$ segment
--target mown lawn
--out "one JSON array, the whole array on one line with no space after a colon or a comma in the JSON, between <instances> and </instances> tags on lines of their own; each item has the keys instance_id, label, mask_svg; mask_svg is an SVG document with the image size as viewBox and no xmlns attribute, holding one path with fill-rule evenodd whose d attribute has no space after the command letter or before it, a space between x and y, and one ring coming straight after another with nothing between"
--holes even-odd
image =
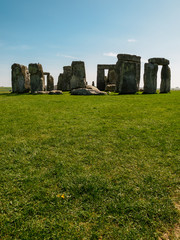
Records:
<instances>
[{"instance_id":1,"label":"mown lawn","mask_svg":"<svg viewBox=\"0 0 180 240\"><path fill-rule=\"evenodd\" d=\"M180 158L179 149L180 141L179 120L180 92L176 91L169 94L143 95L123 95L91 96L71 96L67 93L61 96L43 95L32 95L0 94L0 225L0 239L81 239L104 239L141 240L156 239L165 232L171 230L178 221L179 215L172 199L178 195ZM170 231L171 239L176 239Z\"/></svg>"}]
</instances>

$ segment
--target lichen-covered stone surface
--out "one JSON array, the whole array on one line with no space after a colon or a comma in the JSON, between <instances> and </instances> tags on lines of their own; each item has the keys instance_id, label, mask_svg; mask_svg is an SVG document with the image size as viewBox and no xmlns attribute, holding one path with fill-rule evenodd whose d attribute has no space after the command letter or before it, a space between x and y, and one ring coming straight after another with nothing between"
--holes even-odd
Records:
<instances>
[{"instance_id":1,"label":"lichen-covered stone surface","mask_svg":"<svg viewBox=\"0 0 180 240\"><path fill-rule=\"evenodd\" d=\"M85 88L86 86L86 80L85 65L83 61L73 61L71 67L72 65L72 76L70 81L71 91L72 89L81 88Z\"/></svg>"},{"instance_id":2,"label":"lichen-covered stone surface","mask_svg":"<svg viewBox=\"0 0 180 240\"><path fill-rule=\"evenodd\" d=\"M146 63L145 62L144 69L144 91L143 93L151 94L155 94L157 89L157 78L158 64Z\"/></svg>"},{"instance_id":3,"label":"lichen-covered stone surface","mask_svg":"<svg viewBox=\"0 0 180 240\"><path fill-rule=\"evenodd\" d=\"M25 93L30 91L30 75L27 67L16 63L11 66L12 71L11 75L12 87L12 92L15 93Z\"/></svg>"},{"instance_id":4,"label":"lichen-covered stone surface","mask_svg":"<svg viewBox=\"0 0 180 240\"><path fill-rule=\"evenodd\" d=\"M166 93L170 92L171 77L171 73L170 69L168 65L164 65L162 68L161 73L161 82L160 89L160 93Z\"/></svg>"},{"instance_id":5,"label":"lichen-covered stone surface","mask_svg":"<svg viewBox=\"0 0 180 240\"><path fill-rule=\"evenodd\" d=\"M36 64L30 63L32 64L29 64L30 79L31 89L31 93L34 93L36 91L44 91L45 89L45 79L44 77L42 65L38 63L39 64L35 63Z\"/></svg>"}]
</instances>

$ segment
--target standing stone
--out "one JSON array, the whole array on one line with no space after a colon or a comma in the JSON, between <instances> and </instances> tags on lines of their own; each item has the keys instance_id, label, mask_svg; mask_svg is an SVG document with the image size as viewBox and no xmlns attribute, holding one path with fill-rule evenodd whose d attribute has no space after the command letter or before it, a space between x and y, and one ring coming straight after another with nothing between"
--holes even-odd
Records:
<instances>
[{"instance_id":1,"label":"standing stone","mask_svg":"<svg viewBox=\"0 0 180 240\"><path fill-rule=\"evenodd\" d=\"M117 76L116 71L114 69L110 69L108 72L108 76L107 77L105 90L108 91L114 92L116 88Z\"/></svg>"},{"instance_id":2,"label":"standing stone","mask_svg":"<svg viewBox=\"0 0 180 240\"><path fill-rule=\"evenodd\" d=\"M116 78L117 79L116 71L113 69L108 71L107 84L116 84L116 80L117 82Z\"/></svg>"},{"instance_id":3,"label":"standing stone","mask_svg":"<svg viewBox=\"0 0 180 240\"><path fill-rule=\"evenodd\" d=\"M116 72L117 76L116 87L116 92L118 92L121 94L132 94L137 92L138 90L140 79L140 60L141 58L139 56L126 54L118 54L117 56L118 60L116 64Z\"/></svg>"},{"instance_id":4,"label":"standing stone","mask_svg":"<svg viewBox=\"0 0 180 240\"><path fill-rule=\"evenodd\" d=\"M36 91L45 91L45 79L44 77L42 65L38 63L39 64L31 64L33 63L29 64L30 79L31 89L31 93L34 93Z\"/></svg>"},{"instance_id":5,"label":"standing stone","mask_svg":"<svg viewBox=\"0 0 180 240\"><path fill-rule=\"evenodd\" d=\"M57 90L62 90L63 88L63 75L61 72L58 77Z\"/></svg>"},{"instance_id":6,"label":"standing stone","mask_svg":"<svg viewBox=\"0 0 180 240\"><path fill-rule=\"evenodd\" d=\"M121 92L119 93L126 94L131 94L136 93L138 89L137 88L136 71L136 63L126 62L123 63L122 72L123 72L122 77L122 85Z\"/></svg>"},{"instance_id":7,"label":"standing stone","mask_svg":"<svg viewBox=\"0 0 180 240\"><path fill-rule=\"evenodd\" d=\"M47 76L47 91L51 91L54 90L54 79L49 73Z\"/></svg>"},{"instance_id":8,"label":"standing stone","mask_svg":"<svg viewBox=\"0 0 180 240\"><path fill-rule=\"evenodd\" d=\"M86 86L86 81L85 66L83 61L73 61L71 67L72 65L72 76L70 81L71 91L72 89L81 88L85 88Z\"/></svg>"},{"instance_id":9,"label":"standing stone","mask_svg":"<svg viewBox=\"0 0 180 240\"><path fill-rule=\"evenodd\" d=\"M171 73L170 69L168 65L164 65L162 68L161 73L161 82L160 89L160 93L166 93L170 92L170 85L171 77Z\"/></svg>"},{"instance_id":10,"label":"standing stone","mask_svg":"<svg viewBox=\"0 0 180 240\"><path fill-rule=\"evenodd\" d=\"M99 68L99 65L97 68L97 87L100 91L104 91L105 89L105 78L104 69Z\"/></svg>"},{"instance_id":11,"label":"standing stone","mask_svg":"<svg viewBox=\"0 0 180 240\"><path fill-rule=\"evenodd\" d=\"M69 91L71 90L70 83L72 75L72 67L70 66L64 66L63 69L63 81L62 90L65 91Z\"/></svg>"},{"instance_id":12,"label":"standing stone","mask_svg":"<svg viewBox=\"0 0 180 240\"><path fill-rule=\"evenodd\" d=\"M149 63L145 63L144 68L144 91L143 93L153 94L156 93L157 85L157 78L158 64Z\"/></svg>"},{"instance_id":13,"label":"standing stone","mask_svg":"<svg viewBox=\"0 0 180 240\"><path fill-rule=\"evenodd\" d=\"M141 63L136 63L136 76L137 86L138 92L140 88L140 84L141 70Z\"/></svg>"},{"instance_id":14,"label":"standing stone","mask_svg":"<svg viewBox=\"0 0 180 240\"><path fill-rule=\"evenodd\" d=\"M30 91L30 75L28 70L26 66L14 63L11 68L12 70L11 78L12 82L12 92L15 93L25 93Z\"/></svg>"}]
</instances>

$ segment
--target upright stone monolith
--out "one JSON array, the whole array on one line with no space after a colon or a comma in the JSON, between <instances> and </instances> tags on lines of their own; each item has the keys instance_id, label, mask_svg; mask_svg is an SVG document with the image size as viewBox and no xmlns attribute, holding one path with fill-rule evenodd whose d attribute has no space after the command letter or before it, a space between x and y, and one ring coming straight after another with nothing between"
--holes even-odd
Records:
<instances>
[{"instance_id":1,"label":"upright stone monolith","mask_svg":"<svg viewBox=\"0 0 180 240\"><path fill-rule=\"evenodd\" d=\"M105 85L105 90L108 91L114 92L116 87L117 77L116 71L114 69L110 69L108 72L108 75L105 83L106 87Z\"/></svg>"},{"instance_id":2,"label":"upright stone monolith","mask_svg":"<svg viewBox=\"0 0 180 240\"><path fill-rule=\"evenodd\" d=\"M63 81L62 90L65 91L70 91L71 89L70 83L72 75L72 67L70 66L64 66L63 69Z\"/></svg>"},{"instance_id":3,"label":"upright stone monolith","mask_svg":"<svg viewBox=\"0 0 180 240\"><path fill-rule=\"evenodd\" d=\"M120 93L121 94L132 94L137 92L140 80L140 61L141 57L140 56L125 54L118 54L117 56L118 60L116 64L117 81L116 84L116 91Z\"/></svg>"},{"instance_id":4,"label":"upright stone monolith","mask_svg":"<svg viewBox=\"0 0 180 240\"><path fill-rule=\"evenodd\" d=\"M73 61L71 67L72 65L72 76L70 81L71 91L72 89L81 88L85 88L86 86L86 80L85 65L83 61Z\"/></svg>"},{"instance_id":5,"label":"upright stone monolith","mask_svg":"<svg viewBox=\"0 0 180 240\"><path fill-rule=\"evenodd\" d=\"M63 75L61 72L58 77L57 90L62 90L63 88Z\"/></svg>"},{"instance_id":6,"label":"upright stone monolith","mask_svg":"<svg viewBox=\"0 0 180 240\"><path fill-rule=\"evenodd\" d=\"M51 91L54 90L54 78L49 74L47 77L47 91Z\"/></svg>"},{"instance_id":7,"label":"upright stone monolith","mask_svg":"<svg viewBox=\"0 0 180 240\"><path fill-rule=\"evenodd\" d=\"M162 68L161 73L161 82L160 89L160 93L166 93L170 92L170 86L171 78L171 74L170 67L168 65L164 65Z\"/></svg>"},{"instance_id":8,"label":"upright stone monolith","mask_svg":"<svg viewBox=\"0 0 180 240\"><path fill-rule=\"evenodd\" d=\"M42 65L38 63L39 64L31 64L33 63L29 64L30 79L31 89L31 93L33 93L37 91L45 91L45 79L44 77Z\"/></svg>"},{"instance_id":9,"label":"upright stone monolith","mask_svg":"<svg viewBox=\"0 0 180 240\"><path fill-rule=\"evenodd\" d=\"M143 93L151 94L155 94L157 89L157 78L158 64L154 63L145 63L144 68L144 91Z\"/></svg>"},{"instance_id":10,"label":"upright stone monolith","mask_svg":"<svg viewBox=\"0 0 180 240\"><path fill-rule=\"evenodd\" d=\"M27 67L23 65L17 64L16 63L11 66L12 71L11 77L12 83L12 92L15 93L25 93L30 91L30 75Z\"/></svg>"}]
</instances>

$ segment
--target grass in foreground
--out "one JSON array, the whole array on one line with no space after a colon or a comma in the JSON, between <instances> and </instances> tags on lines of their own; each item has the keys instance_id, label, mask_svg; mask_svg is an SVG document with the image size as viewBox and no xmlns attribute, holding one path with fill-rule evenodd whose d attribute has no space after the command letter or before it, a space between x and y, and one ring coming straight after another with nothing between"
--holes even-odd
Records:
<instances>
[{"instance_id":1,"label":"grass in foreground","mask_svg":"<svg viewBox=\"0 0 180 240\"><path fill-rule=\"evenodd\" d=\"M71 96L66 93L62 96L36 95L18 95L12 94L0 95L0 107L1 111L0 120L0 176L1 180L0 203L1 239L121 239L125 240L136 239L155 239L168 229L173 228L179 217L172 200L178 188L179 179L179 112L180 92L172 92L171 94L143 95L136 95L84 96Z\"/></svg>"}]
</instances>

